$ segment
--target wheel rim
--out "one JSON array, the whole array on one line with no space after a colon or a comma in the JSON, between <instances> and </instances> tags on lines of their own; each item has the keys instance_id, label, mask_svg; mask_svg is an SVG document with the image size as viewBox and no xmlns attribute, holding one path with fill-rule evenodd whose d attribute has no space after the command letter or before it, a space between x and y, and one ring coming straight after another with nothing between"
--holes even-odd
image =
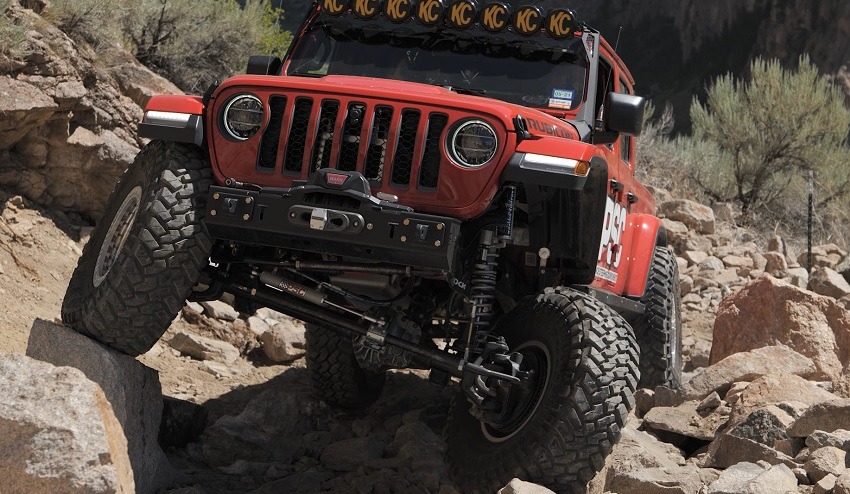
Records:
<instances>
[{"instance_id":1,"label":"wheel rim","mask_svg":"<svg viewBox=\"0 0 850 494\"><path fill-rule=\"evenodd\" d=\"M98 254L93 276L93 284L96 288L103 282L117 259L128 238L132 226L138 213L142 195L142 186L137 186L126 196L114 217L108 229Z\"/></svg>"},{"instance_id":2,"label":"wheel rim","mask_svg":"<svg viewBox=\"0 0 850 494\"><path fill-rule=\"evenodd\" d=\"M522 371L534 370L534 375L531 393L523 400L518 403L510 419L503 425L498 426L481 422L482 435L488 440L495 443L500 443L510 439L522 431L534 415L544 398L549 383L551 372L551 356L546 346L538 341L529 341L512 350L523 355Z\"/></svg>"}]
</instances>

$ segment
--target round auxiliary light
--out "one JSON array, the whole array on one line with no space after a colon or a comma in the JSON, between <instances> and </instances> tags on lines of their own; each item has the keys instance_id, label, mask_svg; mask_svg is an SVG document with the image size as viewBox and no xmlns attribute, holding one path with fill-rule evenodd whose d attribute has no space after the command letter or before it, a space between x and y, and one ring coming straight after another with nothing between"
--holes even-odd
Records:
<instances>
[{"instance_id":1,"label":"round auxiliary light","mask_svg":"<svg viewBox=\"0 0 850 494\"><path fill-rule=\"evenodd\" d=\"M448 149L450 157L459 165L469 168L476 168L488 164L495 156L498 146L498 139L495 131L491 125L481 120L472 120L461 123L449 136Z\"/></svg>"},{"instance_id":2,"label":"round auxiliary light","mask_svg":"<svg viewBox=\"0 0 850 494\"><path fill-rule=\"evenodd\" d=\"M264 117L264 108L260 99L255 96L247 94L243 94L235 97L226 105L223 114L223 126L227 134L234 139L242 141L250 138L258 132L263 123Z\"/></svg>"}]
</instances>

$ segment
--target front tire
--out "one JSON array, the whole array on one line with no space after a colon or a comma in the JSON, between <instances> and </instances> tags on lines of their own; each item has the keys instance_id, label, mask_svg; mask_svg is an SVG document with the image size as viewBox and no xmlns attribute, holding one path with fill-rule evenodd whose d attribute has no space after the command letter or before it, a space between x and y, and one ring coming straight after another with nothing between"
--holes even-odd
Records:
<instances>
[{"instance_id":1,"label":"front tire","mask_svg":"<svg viewBox=\"0 0 850 494\"><path fill-rule=\"evenodd\" d=\"M386 372L374 372L361 368L355 355L351 339L330 329L308 323L305 334L307 349L307 366L313 392L317 397L332 406L354 410L366 408L375 402L381 395L386 377Z\"/></svg>"},{"instance_id":2,"label":"front tire","mask_svg":"<svg viewBox=\"0 0 850 494\"><path fill-rule=\"evenodd\" d=\"M641 352L641 387L654 388L662 385L676 390L681 386L682 372L681 300L678 267L675 257L669 249L660 246L655 248L644 296L640 299L646 308L642 317L633 324Z\"/></svg>"},{"instance_id":3,"label":"front tire","mask_svg":"<svg viewBox=\"0 0 850 494\"><path fill-rule=\"evenodd\" d=\"M73 274L62 305L62 321L77 331L113 348L133 356L147 352L163 334L182 307L208 261L212 243L202 222L205 196L212 182L210 164L203 151L196 146L152 141L139 154L124 174L109 200L101 221L97 224Z\"/></svg>"},{"instance_id":4,"label":"front tire","mask_svg":"<svg viewBox=\"0 0 850 494\"><path fill-rule=\"evenodd\" d=\"M524 301L499 321L497 333L504 336L510 348L523 354L523 370L536 369L538 378L533 387L532 399L519 408L523 414L503 427L492 427L477 420L469 412L469 405L462 391L454 397L444 435L448 444L448 458L454 479L463 492L494 492L515 477L542 484L558 492L582 492L619 439L621 430L634 403L633 393L637 387L639 350L628 323L602 303L573 290L561 287L547 290L535 298Z\"/></svg>"}]
</instances>

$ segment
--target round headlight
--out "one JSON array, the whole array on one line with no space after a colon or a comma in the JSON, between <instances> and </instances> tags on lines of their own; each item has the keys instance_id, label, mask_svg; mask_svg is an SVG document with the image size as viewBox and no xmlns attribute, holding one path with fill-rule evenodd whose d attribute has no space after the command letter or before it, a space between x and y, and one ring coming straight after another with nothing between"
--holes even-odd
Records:
<instances>
[{"instance_id":1,"label":"round headlight","mask_svg":"<svg viewBox=\"0 0 850 494\"><path fill-rule=\"evenodd\" d=\"M257 133L262 125L264 118L264 108L262 103L256 96L245 94L234 97L226 106L223 113L223 125L225 130L230 137L239 140L247 140Z\"/></svg>"},{"instance_id":2,"label":"round headlight","mask_svg":"<svg viewBox=\"0 0 850 494\"><path fill-rule=\"evenodd\" d=\"M471 120L458 125L454 131L449 136L448 148L450 157L458 164L465 167L474 168L484 166L494 158L498 147L498 140L495 131L492 126L482 120Z\"/></svg>"}]
</instances>

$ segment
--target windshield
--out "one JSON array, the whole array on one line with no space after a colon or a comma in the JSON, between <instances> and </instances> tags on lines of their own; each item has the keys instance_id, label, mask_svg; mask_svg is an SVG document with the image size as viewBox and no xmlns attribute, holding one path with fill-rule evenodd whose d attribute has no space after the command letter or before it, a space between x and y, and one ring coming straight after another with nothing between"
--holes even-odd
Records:
<instances>
[{"instance_id":1,"label":"windshield","mask_svg":"<svg viewBox=\"0 0 850 494\"><path fill-rule=\"evenodd\" d=\"M584 98L586 67L586 53L580 38L546 46L533 39L520 37L496 38L455 31L402 28L375 22L337 21L317 18L301 38L292 53L287 75L317 77L328 75L344 75L382 78L444 86L462 93L486 96L521 105L572 111Z\"/></svg>"}]
</instances>

